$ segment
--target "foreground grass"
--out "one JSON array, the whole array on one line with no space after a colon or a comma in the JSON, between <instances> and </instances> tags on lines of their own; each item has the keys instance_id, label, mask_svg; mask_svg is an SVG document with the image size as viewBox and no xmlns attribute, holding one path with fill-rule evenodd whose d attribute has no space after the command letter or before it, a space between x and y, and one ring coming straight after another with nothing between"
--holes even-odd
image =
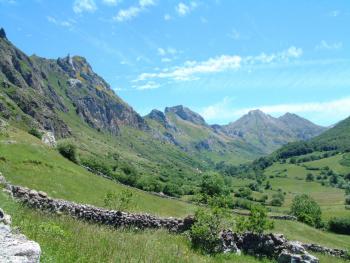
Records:
<instances>
[{"instance_id":1,"label":"foreground grass","mask_svg":"<svg viewBox=\"0 0 350 263\"><path fill-rule=\"evenodd\" d=\"M114 229L107 227L85 223L65 216L61 216L51 215L33 210L22 206L0 192L0 203L2 208L13 217L13 225L18 226L23 234L36 241L41 245L42 251L42 262L62 262L66 263L73 262L184 262L232 262L243 263L272 262L268 260L259 260L249 256L224 255L220 255L212 257L201 254L191 249L188 239L185 235L179 235L171 234L164 230L154 230L138 231L127 229Z\"/></svg>"}]
</instances>

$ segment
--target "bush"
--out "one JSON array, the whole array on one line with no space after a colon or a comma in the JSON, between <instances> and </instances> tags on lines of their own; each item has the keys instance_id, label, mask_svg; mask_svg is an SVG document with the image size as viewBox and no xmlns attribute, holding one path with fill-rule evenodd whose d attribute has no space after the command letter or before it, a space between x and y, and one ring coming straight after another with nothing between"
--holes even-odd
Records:
<instances>
[{"instance_id":1,"label":"bush","mask_svg":"<svg viewBox=\"0 0 350 263\"><path fill-rule=\"evenodd\" d=\"M132 200L133 196L133 192L131 190L127 189L119 193L108 192L105 196L104 199L104 203L105 207L115 210L128 210L132 208L134 204L133 204Z\"/></svg>"},{"instance_id":2,"label":"bush","mask_svg":"<svg viewBox=\"0 0 350 263\"><path fill-rule=\"evenodd\" d=\"M247 198L251 197L252 193L252 190L249 188L245 188L241 187L243 188L239 188L238 192L235 193L235 195L236 197Z\"/></svg>"},{"instance_id":3,"label":"bush","mask_svg":"<svg viewBox=\"0 0 350 263\"><path fill-rule=\"evenodd\" d=\"M346 196L345 200L345 204L348 205L350 205L350 195L349 195L347 196Z\"/></svg>"},{"instance_id":4,"label":"bush","mask_svg":"<svg viewBox=\"0 0 350 263\"><path fill-rule=\"evenodd\" d=\"M103 174L111 177L112 175L112 171L110 167L102 161L100 160L92 159L92 158L90 159L81 161L83 165L89 168L95 173L101 173Z\"/></svg>"},{"instance_id":5,"label":"bush","mask_svg":"<svg viewBox=\"0 0 350 263\"><path fill-rule=\"evenodd\" d=\"M227 226L231 221L226 211L220 208L216 207L212 207L211 209L200 209L196 211L195 216L196 221L189 231L189 235L192 245L196 249L200 249L202 252L210 254L216 253L220 251L221 242L220 237L220 233L223 229L227 228Z\"/></svg>"},{"instance_id":6,"label":"bush","mask_svg":"<svg viewBox=\"0 0 350 263\"><path fill-rule=\"evenodd\" d=\"M268 230L273 229L274 226L272 221L268 219L267 212L266 208L260 205L255 205L251 207L251 208L249 217L240 217L237 222L237 231L241 232L248 231L258 234L262 234L265 230Z\"/></svg>"},{"instance_id":7,"label":"bush","mask_svg":"<svg viewBox=\"0 0 350 263\"><path fill-rule=\"evenodd\" d=\"M223 177L219 174L210 172L211 173L206 173L203 177L200 186L200 193L209 196L217 196L226 194L227 190L225 187L225 185Z\"/></svg>"},{"instance_id":8,"label":"bush","mask_svg":"<svg viewBox=\"0 0 350 263\"><path fill-rule=\"evenodd\" d=\"M59 152L62 156L75 163L78 163L77 150L76 145L72 143L68 142L62 142L58 144L57 148Z\"/></svg>"},{"instance_id":9,"label":"bush","mask_svg":"<svg viewBox=\"0 0 350 263\"><path fill-rule=\"evenodd\" d=\"M306 177L306 181L314 181L314 175L312 173L308 173Z\"/></svg>"},{"instance_id":10,"label":"bush","mask_svg":"<svg viewBox=\"0 0 350 263\"><path fill-rule=\"evenodd\" d=\"M170 196L173 196L178 197L184 194L183 193L183 192L180 186L174 183L167 183L164 188L163 191L166 194Z\"/></svg>"},{"instance_id":11,"label":"bush","mask_svg":"<svg viewBox=\"0 0 350 263\"><path fill-rule=\"evenodd\" d=\"M283 193L279 192L274 194L273 194L271 202L272 207L273 206L277 206L279 207L283 205L285 197L284 197Z\"/></svg>"},{"instance_id":12,"label":"bush","mask_svg":"<svg viewBox=\"0 0 350 263\"><path fill-rule=\"evenodd\" d=\"M297 217L298 221L300 221L312 226L319 227L323 226L322 225L321 218L322 213L319 205L312 198L305 194L301 195L299 195L294 198L292 202L291 211L291 213Z\"/></svg>"},{"instance_id":13,"label":"bush","mask_svg":"<svg viewBox=\"0 0 350 263\"><path fill-rule=\"evenodd\" d=\"M41 141L42 137L43 134L35 128L33 128L29 130L28 133L40 139Z\"/></svg>"},{"instance_id":14,"label":"bush","mask_svg":"<svg viewBox=\"0 0 350 263\"><path fill-rule=\"evenodd\" d=\"M341 234L345 234L350 235L350 218L333 218L329 221L328 226L330 231Z\"/></svg>"}]
</instances>

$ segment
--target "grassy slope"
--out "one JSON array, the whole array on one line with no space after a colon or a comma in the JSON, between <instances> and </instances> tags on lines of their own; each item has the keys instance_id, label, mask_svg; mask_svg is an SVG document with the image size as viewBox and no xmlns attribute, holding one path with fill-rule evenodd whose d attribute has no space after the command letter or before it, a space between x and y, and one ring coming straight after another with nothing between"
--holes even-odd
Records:
<instances>
[{"instance_id":1,"label":"grassy slope","mask_svg":"<svg viewBox=\"0 0 350 263\"><path fill-rule=\"evenodd\" d=\"M322 209L324 219L328 219L331 217L346 216L350 216L350 211L345 209L344 203L345 195L344 190L328 186L323 186L318 182L307 182L305 179L307 174L311 172L315 175L319 175L319 171L311 171L302 166L288 163L286 164L275 163L274 165L266 169L265 173L272 186L273 190L280 188L287 193L285 202L283 206L280 210L288 211L291 202L295 195L299 194L306 193L313 197L320 205ZM315 161L303 163L307 167L316 167L320 168L328 166L337 173L350 173L350 167L344 166L339 163L343 158L343 154L338 155ZM275 178L268 178L272 176Z\"/></svg>"}]
</instances>

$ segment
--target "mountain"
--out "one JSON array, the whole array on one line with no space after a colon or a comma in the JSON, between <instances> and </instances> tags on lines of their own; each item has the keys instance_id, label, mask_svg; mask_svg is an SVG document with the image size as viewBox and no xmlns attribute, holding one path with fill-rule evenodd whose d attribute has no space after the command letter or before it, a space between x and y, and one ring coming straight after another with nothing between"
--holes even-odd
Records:
<instances>
[{"instance_id":1,"label":"mountain","mask_svg":"<svg viewBox=\"0 0 350 263\"><path fill-rule=\"evenodd\" d=\"M248 142L254 145L264 153L269 153L290 142L309 139L322 133L326 128L317 125L294 114L287 113L279 118L275 118L258 110L253 110L236 121L227 125L219 126L215 126L214 129L227 135L234 138L239 138L248 143Z\"/></svg>"},{"instance_id":2,"label":"mountain","mask_svg":"<svg viewBox=\"0 0 350 263\"><path fill-rule=\"evenodd\" d=\"M220 161L224 161L235 164L251 160L263 153L252 145L244 142L239 138L233 138L222 133L217 133L211 126L207 124L202 116L186 107L179 105L178 106L168 107L165 108L164 112L157 110L152 110L145 118L147 123L158 137L175 145L186 152L203 160L205 160L211 163Z\"/></svg>"},{"instance_id":3,"label":"mountain","mask_svg":"<svg viewBox=\"0 0 350 263\"><path fill-rule=\"evenodd\" d=\"M124 125L143 130L147 130L147 126L143 119L128 105L117 96L103 79L92 71L91 67L84 58L78 56L61 58L55 60L42 58L35 56L29 57L14 46L7 40L6 35L3 31L0 41L0 62L1 90L3 94L2 100L0 108L6 108L4 100L12 100L18 107L21 112L27 115L43 129L53 131L57 137L66 137L71 135L71 131L66 123L61 118L59 112L69 112L71 104L80 118L94 128L107 130L114 134L118 133L120 126ZM11 112L5 112L6 115L11 115Z\"/></svg>"}]
</instances>

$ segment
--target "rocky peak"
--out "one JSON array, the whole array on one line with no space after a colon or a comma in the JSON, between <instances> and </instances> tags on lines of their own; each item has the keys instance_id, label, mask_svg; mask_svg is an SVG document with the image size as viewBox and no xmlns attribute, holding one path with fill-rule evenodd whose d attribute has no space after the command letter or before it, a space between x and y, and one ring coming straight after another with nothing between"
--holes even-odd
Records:
<instances>
[{"instance_id":1,"label":"rocky peak","mask_svg":"<svg viewBox=\"0 0 350 263\"><path fill-rule=\"evenodd\" d=\"M0 30L0 38L5 39L7 39L5 30L2 28Z\"/></svg>"},{"instance_id":2,"label":"rocky peak","mask_svg":"<svg viewBox=\"0 0 350 263\"><path fill-rule=\"evenodd\" d=\"M205 121L202 116L201 116L197 113L194 112L188 108L183 106L184 105L177 105L179 106L170 107L166 107L165 109L165 113L172 113L176 115L182 119L193 123L196 124L205 126L207 125Z\"/></svg>"},{"instance_id":3,"label":"rocky peak","mask_svg":"<svg viewBox=\"0 0 350 263\"><path fill-rule=\"evenodd\" d=\"M156 121L162 124L163 124L164 127L168 122L164 113L163 112L156 109L154 109L145 117L147 117Z\"/></svg>"}]
</instances>

